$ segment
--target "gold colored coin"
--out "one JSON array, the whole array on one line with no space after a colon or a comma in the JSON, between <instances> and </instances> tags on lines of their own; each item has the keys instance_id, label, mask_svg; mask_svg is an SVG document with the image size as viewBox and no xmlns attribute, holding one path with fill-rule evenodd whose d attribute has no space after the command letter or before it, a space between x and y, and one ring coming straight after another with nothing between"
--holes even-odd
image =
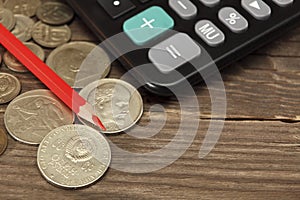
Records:
<instances>
[{"instance_id":1,"label":"gold colored coin","mask_svg":"<svg viewBox=\"0 0 300 200\"><path fill-rule=\"evenodd\" d=\"M0 104L4 104L12 100L19 94L21 90L21 86L20 82L15 76L5 73L0 73Z\"/></svg>"},{"instance_id":2,"label":"gold colored coin","mask_svg":"<svg viewBox=\"0 0 300 200\"><path fill-rule=\"evenodd\" d=\"M67 42L71 39L71 32L70 28L66 25L60 26L52 26L45 24L41 22L37 22L33 27L32 36L33 40L38 44L44 47L50 48L54 48L59 46Z\"/></svg>"},{"instance_id":3,"label":"gold colored coin","mask_svg":"<svg viewBox=\"0 0 300 200\"><path fill-rule=\"evenodd\" d=\"M141 96L137 90L133 86L126 82L118 79L102 79L92 83L88 85L80 91L80 95L88 101L93 107L97 116L100 118L107 130L100 132L111 134L118 133L126 130L136 124L141 117L143 113L143 101ZM83 119L80 119L83 123L93 127L98 128L96 126L88 122Z\"/></svg>"},{"instance_id":4,"label":"gold colored coin","mask_svg":"<svg viewBox=\"0 0 300 200\"><path fill-rule=\"evenodd\" d=\"M3 58L5 65L11 70L20 73L24 73L29 71L26 67L17 60L10 52L6 51L4 54ZM44 61L45 58L45 54L43 49L39 46L33 43L29 42L25 42L24 45L30 49L33 53L43 61Z\"/></svg>"},{"instance_id":5,"label":"gold colored coin","mask_svg":"<svg viewBox=\"0 0 300 200\"><path fill-rule=\"evenodd\" d=\"M15 14L20 14L25 15L31 17L35 15L37 9L41 3L41 1L39 0L6 0L4 3L4 7L10 10Z\"/></svg>"},{"instance_id":6,"label":"gold colored coin","mask_svg":"<svg viewBox=\"0 0 300 200\"><path fill-rule=\"evenodd\" d=\"M7 147L8 142L8 138L6 133L5 133L3 129L0 128L0 155L2 155L5 151Z\"/></svg>"},{"instance_id":7,"label":"gold colored coin","mask_svg":"<svg viewBox=\"0 0 300 200\"><path fill-rule=\"evenodd\" d=\"M51 91L47 90L40 89L27 92L19 96L10 103L7 108L4 117L4 122L7 130L10 135L15 139L19 141L27 144L38 145L49 132L54 129L63 125L72 124L74 120L74 115L71 110L54 95Z\"/></svg>"},{"instance_id":8,"label":"gold colored coin","mask_svg":"<svg viewBox=\"0 0 300 200\"><path fill-rule=\"evenodd\" d=\"M52 131L44 138L39 147L37 155L37 161L40 172L47 181L58 186L68 188L77 188L87 186L93 183L103 176L110 164L111 160L111 152L110 147L104 136L92 128L82 125L68 125L59 127Z\"/></svg>"},{"instance_id":9,"label":"gold colored coin","mask_svg":"<svg viewBox=\"0 0 300 200\"><path fill-rule=\"evenodd\" d=\"M60 25L65 24L72 20L73 16L74 18L74 13L72 9L68 6L65 4L58 2L47 2L43 4L37 9L36 17L46 24L55 25Z\"/></svg>"},{"instance_id":10,"label":"gold colored coin","mask_svg":"<svg viewBox=\"0 0 300 200\"><path fill-rule=\"evenodd\" d=\"M96 80L106 77L110 71L111 67L110 63L111 63L110 59L106 52L101 48L94 44L89 42L70 42L72 43L65 44L59 47L52 51L48 57L46 62L48 66L52 68L57 74L71 86L81 88ZM92 52L92 57L87 57L91 54Z\"/></svg>"}]
</instances>

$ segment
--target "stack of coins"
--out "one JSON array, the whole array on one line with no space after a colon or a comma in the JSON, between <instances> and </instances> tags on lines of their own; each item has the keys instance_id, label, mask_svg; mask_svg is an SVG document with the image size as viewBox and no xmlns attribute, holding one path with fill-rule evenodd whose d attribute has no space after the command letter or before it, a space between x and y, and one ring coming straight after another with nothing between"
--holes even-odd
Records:
<instances>
[{"instance_id":1,"label":"stack of coins","mask_svg":"<svg viewBox=\"0 0 300 200\"><path fill-rule=\"evenodd\" d=\"M46 60L47 65L71 86L82 89L80 93L94 108L96 113L107 129L104 133L108 134L119 133L128 129L137 123L143 113L143 103L141 95L133 86L121 80L105 78L111 70L111 60L104 50L93 43L81 41L69 42L71 38L71 31L68 25L74 17L74 12L68 5L58 2L47 2L42 4L40 0L8 0L4 1L0 0L0 22L8 29L34 53L42 60ZM39 145L37 156L38 168L45 179L51 183L64 188L76 188L90 185L103 176L109 166L111 159L111 153L109 145L105 137L99 133L100 129L82 119L78 119L85 125L74 124L75 116L51 91L43 89L30 91L19 95L21 88L21 82L14 76L7 73L0 73L0 104L8 104L4 117L4 122L7 132L17 141L31 145ZM97 61L91 63L97 66L96 73L100 79L96 81L89 81L85 76L80 85L76 83L81 70L81 66L91 51L96 51ZM29 71L16 58L7 51L3 53L4 48L0 47L0 63L15 73L25 73ZM0 155L4 152L7 145L7 134L0 128ZM48 57L44 54L46 49L51 51Z\"/></svg>"}]
</instances>

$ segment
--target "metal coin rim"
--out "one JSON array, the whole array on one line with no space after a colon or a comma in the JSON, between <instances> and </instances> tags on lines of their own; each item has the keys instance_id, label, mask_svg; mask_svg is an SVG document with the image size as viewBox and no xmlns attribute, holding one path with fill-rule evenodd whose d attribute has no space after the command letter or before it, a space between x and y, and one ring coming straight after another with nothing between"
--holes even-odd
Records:
<instances>
[{"instance_id":1,"label":"metal coin rim","mask_svg":"<svg viewBox=\"0 0 300 200\"><path fill-rule=\"evenodd\" d=\"M128 126L116 131L104 131L100 129L100 128L89 122L88 122L80 117L77 118L82 122L82 123L95 129L96 129L102 133L109 134L116 134L122 132L131 128L140 120L142 116L144 111L143 100L140 93L139 92L135 87L128 83L122 80L113 78L104 78L106 79L101 79L97 81L95 81L91 83L82 89L79 93L79 94L85 98L85 96L81 94L86 93L90 93L91 91L91 90L95 89L94 85L98 85L95 87L97 87L102 84L106 83L110 83L115 82L113 83L118 83L124 86L130 90L136 92L137 96L139 99L141 103L141 109L139 114L135 120L129 125Z\"/></svg>"},{"instance_id":2,"label":"metal coin rim","mask_svg":"<svg viewBox=\"0 0 300 200\"><path fill-rule=\"evenodd\" d=\"M88 186L93 184L97 182L100 178L104 176L104 175L107 171L111 163L111 157L112 159L111 150L109 143L105 137L106 136L104 136L96 130L88 126L77 124L73 124L75 125L67 125L59 127L49 132L47 136L43 139L39 146L37 153L37 162L38 168L43 177L50 183L56 186L64 188L72 189L76 188L80 188ZM102 137L106 144L108 151L109 156L107 166L106 164L105 170L102 171L104 172L92 181L90 183L73 186L72 186L61 184L55 181L46 175L42 169L39 162L40 152L43 145L42 145L50 135L54 132L62 128L67 127L71 127L69 126L80 127L84 127L88 129L95 134L97 134L101 137Z\"/></svg>"},{"instance_id":3,"label":"metal coin rim","mask_svg":"<svg viewBox=\"0 0 300 200\"><path fill-rule=\"evenodd\" d=\"M10 98L0 104L5 104L12 101L13 100L18 96L22 89L22 86L20 80L15 76L8 73L6 73L0 72L0 75L5 75L9 76L15 80L16 82L17 87L15 88L17 89L16 92L12 93L15 94Z\"/></svg>"},{"instance_id":4,"label":"metal coin rim","mask_svg":"<svg viewBox=\"0 0 300 200\"><path fill-rule=\"evenodd\" d=\"M45 92L52 91L45 89L38 89L36 90L32 90L24 93L18 96L12 101L11 102L6 109L5 113L4 114L4 124L7 131L11 137L15 139L15 140L20 142L24 144L36 146L40 144L41 143L27 141L21 138L16 136L13 132L8 125L7 118L7 112L10 106L15 102L23 99L30 95L35 96L39 95L35 93L37 93L45 91ZM75 115L72 111L72 123L74 123L75 119ZM64 105L57 97L56 101L57 100ZM53 95L56 97L54 94Z\"/></svg>"},{"instance_id":5,"label":"metal coin rim","mask_svg":"<svg viewBox=\"0 0 300 200\"><path fill-rule=\"evenodd\" d=\"M38 44L44 47L49 48L55 48L60 46L64 44L66 44L71 40L72 36L72 32L69 26L67 25L63 25L57 26L49 25L40 21L36 22L33 26L32 31L32 39ZM66 29L68 32L69 37L68 40L62 43L57 44L53 45L50 45L49 43L42 41L44 40L39 40L34 37L34 34L33 34L36 29L37 26L39 25L41 24L52 27L57 27L58 29L58 27L62 28L62 27L66 28Z\"/></svg>"},{"instance_id":6,"label":"metal coin rim","mask_svg":"<svg viewBox=\"0 0 300 200\"><path fill-rule=\"evenodd\" d=\"M93 46L94 48L92 51L96 48L98 48L99 47L95 44L91 42L81 41L74 41L72 42L66 43L59 46L50 53L46 60L46 64L54 71L56 72L55 67L52 65L54 57L62 51L68 48L73 46L77 46L78 44L83 45L89 46ZM102 78L104 78L110 73L111 69L111 64L109 64L109 65L105 70L101 77ZM105 55L109 61L110 60L109 56L105 51L105 50L101 48L105 54ZM76 87L72 85L71 85L71 87Z\"/></svg>"},{"instance_id":7,"label":"metal coin rim","mask_svg":"<svg viewBox=\"0 0 300 200\"><path fill-rule=\"evenodd\" d=\"M51 1L50 2L46 2L40 5L37 9L36 13L36 17L41 21L47 24L52 25L61 25L69 23L73 18L74 18L75 14L72 8L71 8L67 5L63 3L59 2ZM58 5L68 8L71 12L72 10L72 15L68 18L65 19L58 23L59 22L53 22L55 21L48 20L40 16L41 13L43 13L39 10L45 5Z\"/></svg>"},{"instance_id":8,"label":"metal coin rim","mask_svg":"<svg viewBox=\"0 0 300 200\"><path fill-rule=\"evenodd\" d=\"M5 141L4 145L2 149L0 149L0 155L3 155L7 148L8 144L8 137L5 131L1 128L0 129L0 135L3 135Z\"/></svg>"}]
</instances>

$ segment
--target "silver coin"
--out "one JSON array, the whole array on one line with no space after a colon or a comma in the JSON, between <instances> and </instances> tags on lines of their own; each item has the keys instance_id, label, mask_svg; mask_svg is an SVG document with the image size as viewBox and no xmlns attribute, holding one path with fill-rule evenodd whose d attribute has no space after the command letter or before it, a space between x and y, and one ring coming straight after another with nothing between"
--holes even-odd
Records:
<instances>
[{"instance_id":1,"label":"silver coin","mask_svg":"<svg viewBox=\"0 0 300 200\"><path fill-rule=\"evenodd\" d=\"M15 98L20 92L21 90L21 86L20 82L15 76L5 73L0 73L0 104L3 104L8 102Z\"/></svg>"},{"instance_id":2,"label":"silver coin","mask_svg":"<svg viewBox=\"0 0 300 200\"><path fill-rule=\"evenodd\" d=\"M59 47L52 51L48 57L46 62L48 66L52 68L57 74L71 86L76 87L81 87L81 88L94 81L107 76L111 68L110 63L111 63L110 59L103 49L92 43L86 42L70 42L72 43L65 44ZM93 56L86 59L92 51Z\"/></svg>"},{"instance_id":3,"label":"silver coin","mask_svg":"<svg viewBox=\"0 0 300 200\"><path fill-rule=\"evenodd\" d=\"M37 10L36 17L46 24L55 25L60 25L65 24L72 20L74 16L74 12L70 7L65 4L58 2L45 2L47 3L43 3Z\"/></svg>"},{"instance_id":4,"label":"silver coin","mask_svg":"<svg viewBox=\"0 0 300 200\"><path fill-rule=\"evenodd\" d=\"M33 40L38 44L45 47L50 48L54 48L63 44L67 42L71 39L71 32L70 28L66 25L60 26L52 26L45 24L41 22L37 22L33 27L32 36Z\"/></svg>"},{"instance_id":5,"label":"silver coin","mask_svg":"<svg viewBox=\"0 0 300 200\"><path fill-rule=\"evenodd\" d=\"M16 20L13 13L9 10L8 9L0 8L0 23L6 27L7 29L11 31L15 26L16 22Z\"/></svg>"},{"instance_id":6,"label":"silver coin","mask_svg":"<svg viewBox=\"0 0 300 200\"><path fill-rule=\"evenodd\" d=\"M41 3L41 1L39 0L6 0L4 3L4 7L10 10L15 14L20 14L25 15L31 17L35 15L37 9Z\"/></svg>"},{"instance_id":7,"label":"silver coin","mask_svg":"<svg viewBox=\"0 0 300 200\"><path fill-rule=\"evenodd\" d=\"M10 103L5 111L4 120L5 125L8 132L13 138L21 142L28 144L34 145L38 145L49 132L54 129L63 125L72 124L74 120L74 116L71 110L64 105L51 91L42 89L40 90L35 90L27 92L19 96Z\"/></svg>"},{"instance_id":8,"label":"silver coin","mask_svg":"<svg viewBox=\"0 0 300 200\"><path fill-rule=\"evenodd\" d=\"M24 15L21 15L17 14L13 16L16 18L16 24L12 32L18 39L24 42L25 42L31 39L32 30L34 23L34 21L30 18Z\"/></svg>"},{"instance_id":9,"label":"silver coin","mask_svg":"<svg viewBox=\"0 0 300 200\"><path fill-rule=\"evenodd\" d=\"M104 136L92 128L82 125L68 125L57 128L49 133L40 144L37 155L37 161L40 172L47 181L58 186L68 188L77 188L87 186L93 183L103 176L110 164L111 160L111 152L110 147Z\"/></svg>"},{"instance_id":10,"label":"silver coin","mask_svg":"<svg viewBox=\"0 0 300 200\"><path fill-rule=\"evenodd\" d=\"M136 124L141 117L143 113L143 101L141 96L137 90L133 86L126 82L118 79L102 79L92 83L88 85L80 91L80 95L88 101L93 107L97 116L98 116L106 128L107 130L101 132L110 134L117 133L124 131ZM88 122L83 119L79 119L85 124L97 129L97 127Z\"/></svg>"}]
</instances>

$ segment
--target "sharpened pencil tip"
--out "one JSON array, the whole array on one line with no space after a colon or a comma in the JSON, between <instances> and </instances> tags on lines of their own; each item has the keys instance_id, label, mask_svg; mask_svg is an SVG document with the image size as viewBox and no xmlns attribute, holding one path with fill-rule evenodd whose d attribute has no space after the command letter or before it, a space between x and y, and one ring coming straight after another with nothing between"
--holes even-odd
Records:
<instances>
[{"instance_id":1,"label":"sharpened pencil tip","mask_svg":"<svg viewBox=\"0 0 300 200\"><path fill-rule=\"evenodd\" d=\"M97 116L93 115L93 117L92 118L95 123L96 124L104 131L106 131L106 128L105 127Z\"/></svg>"}]
</instances>

